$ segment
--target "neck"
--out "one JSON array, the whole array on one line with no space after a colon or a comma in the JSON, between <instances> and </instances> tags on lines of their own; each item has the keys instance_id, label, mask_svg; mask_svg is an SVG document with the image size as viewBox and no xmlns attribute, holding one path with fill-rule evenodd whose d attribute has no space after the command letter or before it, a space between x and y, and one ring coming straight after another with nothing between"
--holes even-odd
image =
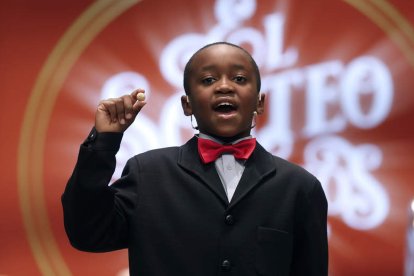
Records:
<instances>
[{"instance_id":1,"label":"neck","mask_svg":"<svg viewBox=\"0 0 414 276\"><path fill-rule=\"evenodd\" d=\"M231 143L244 138L251 137L250 133L246 134L242 134L234 136L229 137L225 137L211 134L210 133L206 133L200 132L200 134L206 135L211 137L220 142L224 144L231 144Z\"/></svg>"}]
</instances>

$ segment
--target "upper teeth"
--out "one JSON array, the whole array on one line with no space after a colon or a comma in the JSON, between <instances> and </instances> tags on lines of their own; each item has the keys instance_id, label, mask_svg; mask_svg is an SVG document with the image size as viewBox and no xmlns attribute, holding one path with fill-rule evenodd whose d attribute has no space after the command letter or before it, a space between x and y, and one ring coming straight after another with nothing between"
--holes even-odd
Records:
<instances>
[{"instance_id":1,"label":"upper teeth","mask_svg":"<svg viewBox=\"0 0 414 276\"><path fill-rule=\"evenodd\" d=\"M232 106L232 104L227 102L222 103L218 104L218 107L223 106Z\"/></svg>"}]
</instances>

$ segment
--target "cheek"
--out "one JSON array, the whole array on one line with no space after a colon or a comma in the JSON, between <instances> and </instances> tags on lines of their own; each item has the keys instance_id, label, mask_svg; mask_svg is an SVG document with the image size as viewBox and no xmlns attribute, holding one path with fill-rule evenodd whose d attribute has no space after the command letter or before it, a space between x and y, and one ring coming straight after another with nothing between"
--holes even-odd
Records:
<instances>
[{"instance_id":1,"label":"cheek","mask_svg":"<svg viewBox=\"0 0 414 276\"><path fill-rule=\"evenodd\" d=\"M196 104L194 105L193 103L193 113L197 120L200 121L206 120L210 115L210 109L206 103L206 101L203 102L199 102ZM200 99L197 100L200 101Z\"/></svg>"},{"instance_id":2,"label":"cheek","mask_svg":"<svg viewBox=\"0 0 414 276\"><path fill-rule=\"evenodd\" d=\"M258 102L256 97L253 98L249 97L249 99L246 99L246 104L244 108L246 111L247 113L248 111L251 112L256 111L258 107Z\"/></svg>"}]
</instances>

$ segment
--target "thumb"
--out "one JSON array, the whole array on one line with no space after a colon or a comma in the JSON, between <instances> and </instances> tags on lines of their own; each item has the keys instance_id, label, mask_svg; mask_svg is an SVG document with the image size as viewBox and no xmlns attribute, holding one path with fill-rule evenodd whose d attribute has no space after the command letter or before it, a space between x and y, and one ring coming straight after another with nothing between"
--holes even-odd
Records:
<instances>
[{"instance_id":1,"label":"thumb","mask_svg":"<svg viewBox=\"0 0 414 276\"><path fill-rule=\"evenodd\" d=\"M131 93L131 96L134 101L135 101L132 107L133 112L135 116L137 115L146 104L147 103L145 99L145 90L143 89L137 89Z\"/></svg>"}]
</instances>

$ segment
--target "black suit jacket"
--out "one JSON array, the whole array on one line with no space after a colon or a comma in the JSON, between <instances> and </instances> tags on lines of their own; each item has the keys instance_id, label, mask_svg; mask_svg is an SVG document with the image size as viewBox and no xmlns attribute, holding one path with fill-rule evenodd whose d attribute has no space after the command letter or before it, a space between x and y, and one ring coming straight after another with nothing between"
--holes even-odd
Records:
<instances>
[{"instance_id":1,"label":"black suit jacket","mask_svg":"<svg viewBox=\"0 0 414 276\"><path fill-rule=\"evenodd\" d=\"M213 162L206 165L201 162L197 150L197 138L190 139L184 146L159 149L137 155L128 161L121 178L112 185L108 186L115 167L115 154L119 148L121 136L113 133L99 134L93 133L81 147L76 167L68 183L62 198L66 231L73 246L81 250L98 252L129 248L130 275L147 276L169 275L192 276L229 275L245 276L249 275L327 275L328 253L326 228L327 204L324 193L318 180L302 168L270 154L258 144L252 155L245 163L246 167L232 200L229 203Z\"/></svg>"}]
</instances>

